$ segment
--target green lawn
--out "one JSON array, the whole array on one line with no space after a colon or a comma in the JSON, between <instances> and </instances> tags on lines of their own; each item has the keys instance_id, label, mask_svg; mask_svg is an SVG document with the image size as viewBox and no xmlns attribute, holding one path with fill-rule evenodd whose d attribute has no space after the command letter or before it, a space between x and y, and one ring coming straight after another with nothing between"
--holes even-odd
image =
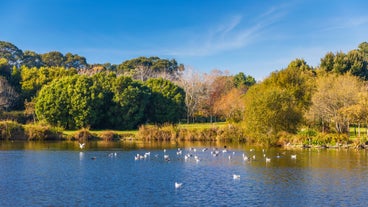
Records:
<instances>
[{"instance_id":1,"label":"green lawn","mask_svg":"<svg viewBox=\"0 0 368 207\"><path fill-rule=\"evenodd\" d=\"M359 129L356 127L357 128L353 127L350 127L349 138L351 139L355 139L357 138L359 133ZM363 127L361 127L360 130L360 134L361 138L366 137L367 137L367 128Z\"/></svg>"}]
</instances>

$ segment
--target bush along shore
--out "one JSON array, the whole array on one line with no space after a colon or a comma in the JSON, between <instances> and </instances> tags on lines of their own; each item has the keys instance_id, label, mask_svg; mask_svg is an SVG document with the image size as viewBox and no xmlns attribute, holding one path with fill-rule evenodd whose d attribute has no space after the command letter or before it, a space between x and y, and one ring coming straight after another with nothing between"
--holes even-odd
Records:
<instances>
[{"instance_id":1,"label":"bush along shore","mask_svg":"<svg viewBox=\"0 0 368 207\"><path fill-rule=\"evenodd\" d=\"M360 138L350 139L346 134L326 133L319 133L313 130L304 130L297 134L290 134L285 132L279 133L273 138L271 142L263 140L247 137L244 128L239 124L228 124L210 125L194 127L195 124L190 127L187 125L172 125L168 124L162 125L141 125L137 131L114 131L110 130L94 131L85 128L75 131L65 131L61 128L39 123L35 124L22 124L12 121L0 121L0 140L4 140L9 141L13 140L34 141L58 141L67 140L83 142L104 140L105 141L124 141L128 140L153 141L191 141L212 142L216 141L235 142L240 142L247 143L251 145L264 145L291 148L345 148L368 149L368 143L366 138Z\"/></svg>"},{"instance_id":2,"label":"bush along shore","mask_svg":"<svg viewBox=\"0 0 368 207\"><path fill-rule=\"evenodd\" d=\"M32 124L21 124L17 122L13 121L0 121L0 140L11 141L15 140L26 141L58 141L67 140L84 142L89 141L96 141L100 140L109 141L114 141L123 140L129 138L134 139L134 133L124 132L118 132L107 130L100 131L96 132L91 131L87 128L83 128L77 131L65 133L64 129L58 127L54 127L47 124L40 123Z\"/></svg>"},{"instance_id":3,"label":"bush along shore","mask_svg":"<svg viewBox=\"0 0 368 207\"><path fill-rule=\"evenodd\" d=\"M62 129L56 127L52 127L48 125L38 124L25 124L27 125L20 124L14 121L0 121L0 140L26 140L30 141L43 140L63 140Z\"/></svg>"}]
</instances>

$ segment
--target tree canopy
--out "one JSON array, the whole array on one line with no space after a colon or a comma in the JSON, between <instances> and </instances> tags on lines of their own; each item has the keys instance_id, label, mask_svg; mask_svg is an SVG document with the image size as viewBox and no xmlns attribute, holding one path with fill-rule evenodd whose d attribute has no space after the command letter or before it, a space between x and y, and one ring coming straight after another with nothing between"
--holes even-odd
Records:
<instances>
[{"instance_id":1,"label":"tree canopy","mask_svg":"<svg viewBox=\"0 0 368 207\"><path fill-rule=\"evenodd\" d=\"M89 65L85 58L76 54L53 51L42 54L27 50L23 51L11 43L0 41L0 106L2 110L23 110L25 105L27 113L36 113L38 119L68 129L87 127L99 129L132 129L146 123L162 124L167 123L177 123L186 117L186 121L201 122L223 121L240 123L244 128L247 136L260 140L265 143L274 144L281 133L295 134L302 128L311 128L329 132L346 133L351 124L368 124L367 114L368 98L366 87L368 78L368 42L362 42L357 49L346 52L329 52L322 58L319 66L312 68L302 59L295 59L284 69L272 72L267 78L257 83L253 77L242 72L233 75L226 71L214 70L208 73L200 73L187 70L174 59L161 59L157 57L140 57L124 61L118 65L107 63Z\"/></svg>"},{"instance_id":2,"label":"tree canopy","mask_svg":"<svg viewBox=\"0 0 368 207\"><path fill-rule=\"evenodd\" d=\"M158 57L139 57L129 60L125 61L119 65L118 64L117 71L118 74L122 74L126 76L130 76L138 80L144 81L150 78L155 78L162 77L166 79L172 80L176 80L179 78L180 74L184 69L184 67L182 64L178 65L177 61L174 59L169 60L165 59L161 59Z\"/></svg>"},{"instance_id":3,"label":"tree canopy","mask_svg":"<svg viewBox=\"0 0 368 207\"><path fill-rule=\"evenodd\" d=\"M46 121L53 125L61 126L67 129L73 129L85 127L99 128L103 127L115 129L132 129L146 122L159 123L169 122L174 123L180 120L185 112L184 97L183 89L166 80L160 79L151 79L143 85L139 82L124 76L117 77L113 74L109 73L100 73L93 76L80 75L66 76L54 80L42 88L36 98L35 111L38 118Z\"/></svg>"},{"instance_id":4,"label":"tree canopy","mask_svg":"<svg viewBox=\"0 0 368 207\"><path fill-rule=\"evenodd\" d=\"M295 133L302 122L304 114L311 104L311 100L312 92L314 87L313 80L314 75L310 67L302 60L298 59L291 62L287 68L273 73L261 83L257 84L249 89L245 96L245 105L244 122L247 132L251 136L256 137L264 143L273 144L277 139L278 133L283 131L291 133Z\"/></svg>"},{"instance_id":5,"label":"tree canopy","mask_svg":"<svg viewBox=\"0 0 368 207\"><path fill-rule=\"evenodd\" d=\"M175 123L180 121L180 119L184 117L186 109L185 104L185 93L183 89L169 81L162 78L157 79L150 79L145 82L145 86L147 86L150 90L151 95L150 102L147 109L147 117L149 117L149 122L162 124L167 122L171 123Z\"/></svg>"}]
</instances>

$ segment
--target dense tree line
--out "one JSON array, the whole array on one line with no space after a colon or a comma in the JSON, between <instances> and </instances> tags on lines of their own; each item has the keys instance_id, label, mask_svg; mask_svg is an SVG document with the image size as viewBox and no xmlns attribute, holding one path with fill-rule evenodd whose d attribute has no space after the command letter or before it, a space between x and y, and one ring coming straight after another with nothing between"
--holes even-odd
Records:
<instances>
[{"instance_id":1,"label":"dense tree line","mask_svg":"<svg viewBox=\"0 0 368 207\"><path fill-rule=\"evenodd\" d=\"M170 80L178 80L181 74L184 70L184 65L180 64L179 65L175 59L168 60L166 59L161 59L158 57L140 57L122 62L121 64L117 66L117 75L121 74L126 76L130 76L138 80L144 81L150 78L156 78L161 77Z\"/></svg>"},{"instance_id":2,"label":"dense tree line","mask_svg":"<svg viewBox=\"0 0 368 207\"><path fill-rule=\"evenodd\" d=\"M297 134L304 130L314 130L318 132L326 133L347 134L350 126L355 125L368 127L368 112L367 108L368 104L367 71L368 55L368 44L364 42L360 44L358 49L350 51L346 54L342 52L333 53L331 52L327 53L325 57L321 58L321 64L315 68L309 67L304 60L298 59L291 62L288 67L282 70L273 72L270 76L249 89L245 96L245 111L243 121L247 136L254 138L263 143L274 144L285 134Z\"/></svg>"},{"instance_id":3,"label":"dense tree line","mask_svg":"<svg viewBox=\"0 0 368 207\"><path fill-rule=\"evenodd\" d=\"M121 87L127 84L128 80L134 81L134 84L140 84L146 87L133 87L137 90L146 90L147 87L152 89L148 100L149 104L144 114L148 117L145 121L151 123L177 122L178 118L172 115L187 113L187 122L196 121L216 121L223 120L239 122L242 118L241 114L244 109L244 104L239 100L235 106L229 98L235 95L243 96L249 87L255 83L255 79L242 73L233 76L225 72L216 70L208 74L198 74L199 79L190 77L182 64L178 64L175 59L161 59L157 57L140 57L125 61L118 65L107 63L89 65L84 57L68 53L64 56L61 52L54 51L43 54L38 54L32 51L23 51L10 43L0 41L0 70L1 82L3 86L0 94L1 108L7 110L23 110L36 119L34 112L36 99L39 95L40 90L55 80L65 78L69 80L70 76L81 75L91 77L100 84L105 86L112 85L108 88L109 93L104 93L104 104L100 108L108 108L113 105L108 100L112 100L121 105L129 105L133 109L142 102L146 101L144 95L133 102L124 102L124 96L116 92L118 87L108 83L117 82L99 74L109 73L119 78ZM102 110L92 113L97 114L101 112L98 122L90 121L92 127L107 128L120 128L114 123L124 122L123 117L110 115L120 113L120 109L106 111ZM168 100L172 94L184 93L185 103L178 104L181 96ZM84 126L74 119L73 123L62 125L68 127ZM122 113L130 115L125 119L131 119L134 127L135 120L141 118L131 118L129 110ZM125 88L121 93L127 95ZM162 84L162 87L157 87L157 84ZM111 114L107 117L103 118L106 114ZM59 124L51 120L52 124ZM85 83L86 87L91 86ZM111 91L115 87L115 92ZM37 117L41 117L40 112ZM89 117L91 121L95 119ZM73 84L74 82L67 82Z\"/></svg>"},{"instance_id":4,"label":"dense tree line","mask_svg":"<svg viewBox=\"0 0 368 207\"><path fill-rule=\"evenodd\" d=\"M182 118L185 111L184 98L184 91L171 82L161 79L151 79L144 83L134 80L129 77L121 76L117 77L112 73L100 73L92 76L81 75L67 76L60 79L56 79L41 89L36 99L35 110L37 117L41 120L45 120L53 125L60 126L69 129L75 129L85 127L119 129L133 129L140 125L148 122L152 123L177 122ZM157 88L163 89L158 91Z\"/></svg>"},{"instance_id":5,"label":"dense tree line","mask_svg":"<svg viewBox=\"0 0 368 207\"><path fill-rule=\"evenodd\" d=\"M43 54L39 54L33 51L23 51L11 43L2 41L0 41L0 57L7 59L9 65L18 67L23 66L30 67L30 68L34 67L39 68L43 66L48 67L63 67L68 68L83 69L88 67L88 65L85 57L80 56L76 54L69 53L63 54L57 51L53 51Z\"/></svg>"},{"instance_id":6,"label":"dense tree line","mask_svg":"<svg viewBox=\"0 0 368 207\"><path fill-rule=\"evenodd\" d=\"M87 65L86 69L77 65L87 61L71 61L80 59L78 55L61 55L55 52L40 55L28 51L22 52L10 43L0 42L0 107L7 110L25 107L26 111L36 114L39 120L45 120L51 124L68 128L77 128L89 126L95 128L131 129L145 123L174 123L184 118L189 122L206 122L223 121L239 123L244 127L247 136L260 140L264 143L274 144L283 133L296 134L305 129L343 134L349 131L350 126L368 126L368 93L367 89L368 71L368 42L361 43L357 49L347 52L327 53L321 60L320 65L314 68L310 66L302 59L295 59L284 69L272 73L265 79L257 83L253 77L240 73L233 75L225 71L214 70L209 73L198 73L177 63L174 59L170 60L153 57L140 57L122 62L120 65L104 64Z\"/></svg>"},{"instance_id":7,"label":"dense tree line","mask_svg":"<svg viewBox=\"0 0 368 207\"><path fill-rule=\"evenodd\" d=\"M334 53L330 52L325 55L321 60L319 69L326 72L330 72L334 73L341 74L349 73L353 75L361 78L368 81L368 43L363 41L358 47L358 49L352 50L346 54L342 51Z\"/></svg>"}]
</instances>

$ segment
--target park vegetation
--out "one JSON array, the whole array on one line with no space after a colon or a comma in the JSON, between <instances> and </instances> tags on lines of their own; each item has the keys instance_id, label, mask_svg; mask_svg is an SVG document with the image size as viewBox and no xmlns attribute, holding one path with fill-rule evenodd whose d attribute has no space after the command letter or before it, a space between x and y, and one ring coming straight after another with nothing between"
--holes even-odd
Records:
<instances>
[{"instance_id":1,"label":"park vegetation","mask_svg":"<svg viewBox=\"0 0 368 207\"><path fill-rule=\"evenodd\" d=\"M92 139L97 137L88 130L107 130L98 137L107 140L114 140L123 138L111 130L138 130L138 133L128 135L144 140L228 140L271 145L280 145L301 144L305 146L314 145L334 145L339 146L351 142L351 134L356 138L355 142L360 146L364 145L368 135L368 43L362 42L357 49L346 52L327 53L321 60L320 65L314 68L310 66L302 59L293 59L286 68L273 72L265 79L256 83L254 78L241 72L235 75L225 71L214 70L209 73L199 73L178 63L175 59L161 59L157 57L140 57L125 61L117 65L109 63L97 64L88 64L85 57L69 53L65 54L55 51L41 54L31 51L23 51L11 43L0 41L0 120L1 139L8 139L25 136L29 141L42 139L42 133L48 134L46 139L60 139L62 130L78 130L75 139ZM182 127L184 123L219 123L227 123L222 125L194 129Z\"/></svg>"}]
</instances>

